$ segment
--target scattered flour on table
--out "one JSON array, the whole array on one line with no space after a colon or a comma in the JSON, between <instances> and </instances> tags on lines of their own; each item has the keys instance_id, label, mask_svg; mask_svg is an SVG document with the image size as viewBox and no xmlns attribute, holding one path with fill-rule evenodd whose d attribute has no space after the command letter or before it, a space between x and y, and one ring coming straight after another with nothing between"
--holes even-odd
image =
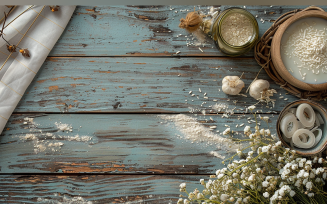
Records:
<instances>
[{"instance_id":1,"label":"scattered flour on table","mask_svg":"<svg viewBox=\"0 0 327 204\"><path fill-rule=\"evenodd\" d=\"M218 148L224 151L231 152L235 152L240 146L234 143L231 139L225 138L219 135L214 133L208 128L201 124L202 123L197 122L197 119L183 114L179 114L177 115L164 115L158 116L161 118L169 121L174 122L174 124L177 128L183 135L186 139L190 140L193 142L204 142L210 145L214 145ZM223 159L225 157L216 152L213 153L209 152L215 156Z\"/></svg>"},{"instance_id":2,"label":"scattered flour on table","mask_svg":"<svg viewBox=\"0 0 327 204\"><path fill-rule=\"evenodd\" d=\"M55 193L53 199L41 198L40 197L37 199L37 203L52 204L93 204L93 202L91 201L89 201L79 196L77 197L72 197L72 198L64 196L57 196L59 195Z\"/></svg>"},{"instance_id":3,"label":"scattered flour on table","mask_svg":"<svg viewBox=\"0 0 327 204\"><path fill-rule=\"evenodd\" d=\"M55 124L60 131L67 131L72 132L72 130L73 130L71 125L67 124L62 124L60 121L59 123L55 122Z\"/></svg>"},{"instance_id":4,"label":"scattered flour on table","mask_svg":"<svg viewBox=\"0 0 327 204\"><path fill-rule=\"evenodd\" d=\"M29 126L25 128L30 130L30 132L33 132L19 137L21 141L32 141L33 143L34 151L36 154L40 152L44 152L48 151L57 152L61 150L62 146L64 146L64 141L74 141L87 143L91 144L93 137L89 136L79 136L78 134L74 136L62 135L57 135L54 133L42 133L42 130L38 130L37 127L39 125L34 122L34 118L30 118L26 117L23 124ZM55 122L55 124L58 130L57 132L72 132L73 129L72 125Z\"/></svg>"}]
</instances>

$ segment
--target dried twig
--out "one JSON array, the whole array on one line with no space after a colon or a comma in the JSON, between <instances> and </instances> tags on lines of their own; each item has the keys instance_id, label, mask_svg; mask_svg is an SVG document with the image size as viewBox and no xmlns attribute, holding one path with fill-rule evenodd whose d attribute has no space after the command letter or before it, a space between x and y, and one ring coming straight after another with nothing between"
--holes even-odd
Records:
<instances>
[{"instance_id":1,"label":"dried twig","mask_svg":"<svg viewBox=\"0 0 327 204\"><path fill-rule=\"evenodd\" d=\"M29 27L23 35L22 37L16 45L11 45L9 46L14 46L18 48L20 47L18 47L18 46L23 39L26 35L27 33L33 25L37 19L38 18L45 7L44 5L43 7L33 21ZM0 68L0 70L2 69L8 60L11 56L14 51L12 51L8 49L10 51L11 51L7 58L3 64ZM30 6L29 8L24 11L24 12L19 15L6 26L4 27L4 23L3 26L4 28L3 29L5 28L12 22L24 13L30 8L33 6ZM29 53L27 49L27 53L22 52L20 53L25 54L22 56L29 56ZM21 48L20 48L22 50L25 50ZM10 42L5 41L8 43ZM3 39L3 34L2 37ZM3 32L3 30L1 31Z\"/></svg>"}]
</instances>

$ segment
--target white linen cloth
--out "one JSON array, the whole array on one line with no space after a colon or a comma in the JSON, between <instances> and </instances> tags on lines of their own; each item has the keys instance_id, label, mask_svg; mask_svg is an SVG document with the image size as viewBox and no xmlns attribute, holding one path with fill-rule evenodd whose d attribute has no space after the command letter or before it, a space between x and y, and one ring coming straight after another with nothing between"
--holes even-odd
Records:
<instances>
[{"instance_id":1,"label":"white linen cloth","mask_svg":"<svg viewBox=\"0 0 327 204\"><path fill-rule=\"evenodd\" d=\"M17 47L29 49L30 57L23 57L18 48L11 56L0 71L0 133L1 133L12 113L29 85L45 60L51 50L64 30L74 11L75 6L60 6L59 10L53 13L47 5L42 10L43 6L33 6L33 7L20 16L7 27L3 31L5 39L11 44L16 45L30 26L40 11L42 11L37 19L20 43ZM3 65L10 53L7 49L7 43L0 37L0 67ZM8 17L6 21L6 25L30 6L31 5L25 5L23 6L18 6ZM4 15L3 11L9 12L9 9L5 6L0 6L0 20ZM0 25L0 30L2 27L3 21Z\"/></svg>"}]
</instances>

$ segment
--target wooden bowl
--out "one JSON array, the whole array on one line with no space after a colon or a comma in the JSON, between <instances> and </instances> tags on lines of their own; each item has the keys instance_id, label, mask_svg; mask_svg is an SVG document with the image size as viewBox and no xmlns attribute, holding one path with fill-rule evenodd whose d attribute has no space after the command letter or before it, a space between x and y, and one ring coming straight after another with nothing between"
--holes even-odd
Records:
<instances>
[{"instance_id":1,"label":"wooden bowl","mask_svg":"<svg viewBox=\"0 0 327 204\"><path fill-rule=\"evenodd\" d=\"M294 86L301 89L309 91L319 91L326 90L327 88L327 83L316 84L312 84L306 83L297 79L289 73L284 64L281 57L281 40L284 33L287 28L296 21L304 18L313 17L322 18L327 20L327 12L314 10L309 10L307 11L303 11L298 13L294 15L288 19L283 23L280 26L274 35L271 45L271 54L272 60L276 70L283 79Z\"/></svg>"},{"instance_id":2,"label":"wooden bowl","mask_svg":"<svg viewBox=\"0 0 327 204\"><path fill-rule=\"evenodd\" d=\"M276 127L277 134L280 140L283 144L285 146L291 149L294 149L298 154L306 156L309 156L317 154L323 151L327 146L327 130L326 132L327 124L327 112L325 108L321 105L320 104L310 100L302 99L303 100L298 100L290 103L282 110L278 117ZM280 129L280 121L290 108L296 107L302 103L306 103L310 105L315 111L319 112L322 117L324 121L324 124L319 127L322 131L322 137L318 144L315 146L311 148L307 149L298 148L294 146L294 148L291 147L289 143L288 143L283 139L281 130Z\"/></svg>"}]
</instances>

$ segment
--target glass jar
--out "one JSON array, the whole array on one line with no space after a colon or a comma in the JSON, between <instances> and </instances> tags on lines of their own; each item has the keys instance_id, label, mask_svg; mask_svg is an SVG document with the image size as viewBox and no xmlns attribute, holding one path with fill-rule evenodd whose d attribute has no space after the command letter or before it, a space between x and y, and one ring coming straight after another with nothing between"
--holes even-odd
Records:
<instances>
[{"instance_id":1,"label":"glass jar","mask_svg":"<svg viewBox=\"0 0 327 204\"><path fill-rule=\"evenodd\" d=\"M250 50L256 43L258 39L259 33L259 29L258 24L255 17L250 13L244 9L236 7L232 7L223 11L223 12L214 19L211 28L211 36L218 46L222 52L229 56L233 57L238 56L244 54Z\"/></svg>"}]
</instances>

